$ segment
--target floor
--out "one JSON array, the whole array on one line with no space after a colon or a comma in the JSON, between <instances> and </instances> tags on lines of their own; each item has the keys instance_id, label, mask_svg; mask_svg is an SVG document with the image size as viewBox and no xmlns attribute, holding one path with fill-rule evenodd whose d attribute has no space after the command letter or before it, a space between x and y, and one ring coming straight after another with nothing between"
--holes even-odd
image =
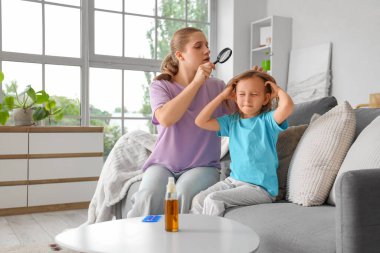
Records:
<instances>
[{"instance_id":1,"label":"floor","mask_svg":"<svg viewBox=\"0 0 380 253\"><path fill-rule=\"evenodd\" d=\"M87 209L81 209L79 210L59 211L55 212L39 213L10 216L0 216L0 252L6 252L4 249L12 247L24 246L25 247L40 244L44 244L48 245L54 243L54 237L65 229L79 226L87 220Z\"/></svg>"}]
</instances>

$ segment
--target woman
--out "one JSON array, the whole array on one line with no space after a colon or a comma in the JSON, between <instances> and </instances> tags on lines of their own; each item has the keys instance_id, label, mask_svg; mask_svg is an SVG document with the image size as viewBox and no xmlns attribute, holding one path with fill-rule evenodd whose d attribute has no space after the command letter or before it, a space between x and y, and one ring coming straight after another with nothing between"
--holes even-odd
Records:
<instances>
[{"instance_id":1,"label":"woman","mask_svg":"<svg viewBox=\"0 0 380 253\"><path fill-rule=\"evenodd\" d=\"M150 88L151 105L153 114L152 123L157 125L158 137L153 151L143 167L144 175L138 191L132 196L132 207L127 217L132 217L157 214L162 214L164 210L164 198L168 177L175 177L179 201L180 213L188 213L192 199L196 194L219 181L220 138L214 133L197 127L194 121L201 109L219 94L224 88L224 82L215 78L210 78L210 74L215 67L210 60L210 52L206 37L202 31L196 28L188 27L175 32L170 43L170 53L164 60L161 67L162 73L156 77ZM220 105L215 112L216 118L226 113Z\"/></svg>"}]
</instances>

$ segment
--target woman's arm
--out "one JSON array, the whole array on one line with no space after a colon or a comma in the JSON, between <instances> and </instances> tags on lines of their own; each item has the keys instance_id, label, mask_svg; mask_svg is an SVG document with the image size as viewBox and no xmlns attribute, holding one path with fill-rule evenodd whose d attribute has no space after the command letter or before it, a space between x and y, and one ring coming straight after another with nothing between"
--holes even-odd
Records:
<instances>
[{"instance_id":1,"label":"woman's arm","mask_svg":"<svg viewBox=\"0 0 380 253\"><path fill-rule=\"evenodd\" d=\"M199 89L204 83L211 73L214 65L210 62L199 66L195 76L191 83L179 94L174 98L169 101L155 111L155 116L158 121L161 125L165 127L169 127L176 123L179 119L180 120L190 105L197 93Z\"/></svg>"},{"instance_id":2,"label":"woman's arm","mask_svg":"<svg viewBox=\"0 0 380 253\"><path fill-rule=\"evenodd\" d=\"M215 119L211 117L214 112L222 102L230 97L231 97L232 89L233 91L232 86L227 86L226 89L210 102L205 106L196 118L195 120L195 124L199 127L207 130L214 131L219 131L220 129L219 122Z\"/></svg>"},{"instance_id":3,"label":"woman's arm","mask_svg":"<svg viewBox=\"0 0 380 253\"><path fill-rule=\"evenodd\" d=\"M283 123L291 114L292 113L294 108L294 104L290 96L282 89L276 84L272 82L268 81L267 80L266 85L271 85L272 91L271 98L278 97L279 99L278 106L274 113L274 118L278 125L279 124Z\"/></svg>"}]
</instances>

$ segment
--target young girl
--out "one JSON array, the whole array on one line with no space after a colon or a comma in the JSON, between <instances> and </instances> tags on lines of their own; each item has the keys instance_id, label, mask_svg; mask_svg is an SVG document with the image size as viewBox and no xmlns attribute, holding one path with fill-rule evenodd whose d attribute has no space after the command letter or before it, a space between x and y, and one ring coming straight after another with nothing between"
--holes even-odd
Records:
<instances>
[{"instance_id":1,"label":"young girl","mask_svg":"<svg viewBox=\"0 0 380 253\"><path fill-rule=\"evenodd\" d=\"M152 122L157 125L158 137L153 151L143 167L144 173L138 192L132 196L132 208L127 217L133 217L151 214L162 214L164 210L164 201L166 186L169 177L175 177L181 213L188 213L192 199L196 194L219 181L220 139L214 133L199 128L195 125L194 120L201 110L224 89L224 81L209 77L215 66L210 61L210 52L207 40L203 32L197 28L186 27L175 32L170 43L171 52L164 60L161 67L162 73L156 77L150 88L150 96L153 115ZM214 111L216 117L225 114L221 106L215 106Z\"/></svg>"},{"instance_id":2,"label":"young girl","mask_svg":"<svg viewBox=\"0 0 380 253\"><path fill-rule=\"evenodd\" d=\"M195 121L198 126L204 129L217 132L219 136L229 136L229 145L231 160L231 175L223 181L217 183L194 197L192 204L191 213L222 216L227 208L234 206L267 203L273 202L278 192L278 183L277 174L278 160L276 150L276 144L279 133L287 128L287 118L293 110L293 102L287 93L277 86L275 80L267 74L253 70L250 70L236 76L230 81L225 90L221 93L204 108L197 117ZM238 112L218 118L213 115L216 109L227 99L233 99L237 105ZM271 100L278 96L279 100L277 109L271 110Z\"/></svg>"}]
</instances>

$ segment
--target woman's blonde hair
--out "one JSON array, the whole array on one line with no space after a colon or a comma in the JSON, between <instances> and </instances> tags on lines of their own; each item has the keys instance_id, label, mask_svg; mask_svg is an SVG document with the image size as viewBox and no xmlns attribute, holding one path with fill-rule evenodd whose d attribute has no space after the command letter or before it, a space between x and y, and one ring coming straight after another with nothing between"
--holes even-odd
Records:
<instances>
[{"instance_id":1,"label":"woman's blonde hair","mask_svg":"<svg viewBox=\"0 0 380 253\"><path fill-rule=\"evenodd\" d=\"M237 75L234 77L228 82L226 87L232 86L233 87L233 91L236 92L236 87L240 81L256 76L263 80L265 84L265 82L270 81L274 83L276 83L275 79L273 77L266 73L254 70L249 70ZM266 112L276 108L277 106L277 101L273 101L270 99L268 103L262 107L260 113ZM241 112L235 101L235 103L234 108L233 109L226 99L225 104L233 113L239 112L237 113L241 114ZM270 94L272 93L272 89L270 85L266 85L265 88L265 94L269 93Z\"/></svg>"},{"instance_id":2,"label":"woman's blonde hair","mask_svg":"<svg viewBox=\"0 0 380 253\"><path fill-rule=\"evenodd\" d=\"M199 28L187 27L178 30L175 32L170 42L170 52L165 58L162 62L161 67L161 74L153 78L156 80L166 80L170 81L178 72L179 64L178 60L175 55L175 51L179 51L183 52L186 44L189 42L190 35L196 32L203 32Z\"/></svg>"}]
</instances>

